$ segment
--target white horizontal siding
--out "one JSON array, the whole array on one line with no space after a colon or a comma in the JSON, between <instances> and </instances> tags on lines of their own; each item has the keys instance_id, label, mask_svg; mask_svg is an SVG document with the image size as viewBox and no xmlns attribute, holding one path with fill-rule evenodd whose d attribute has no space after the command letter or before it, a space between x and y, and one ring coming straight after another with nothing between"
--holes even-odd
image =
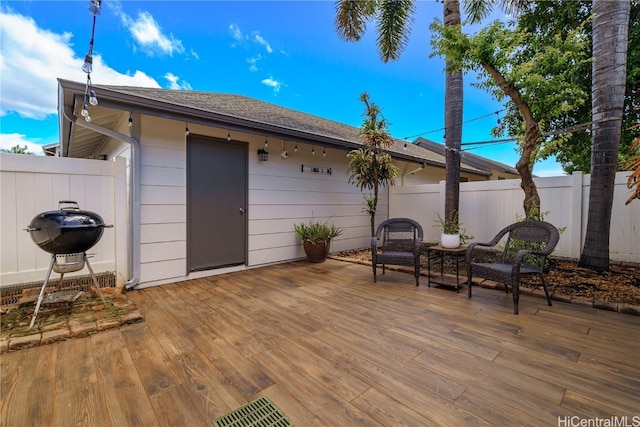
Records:
<instances>
[{"instance_id":1,"label":"white horizontal siding","mask_svg":"<svg viewBox=\"0 0 640 427\"><path fill-rule=\"evenodd\" d=\"M141 205L141 215L142 221L146 224L180 223L186 223L186 204L174 204L170 205Z\"/></svg>"},{"instance_id":2,"label":"white horizontal siding","mask_svg":"<svg viewBox=\"0 0 640 427\"><path fill-rule=\"evenodd\" d=\"M140 274L144 279L144 281L140 283L159 281L178 280L184 279L186 274L186 259L170 259L156 262L149 262L141 263Z\"/></svg>"},{"instance_id":3,"label":"white horizontal siding","mask_svg":"<svg viewBox=\"0 0 640 427\"><path fill-rule=\"evenodd\" d=\"M142 244L149 243L167 242L174 241L186 241L186 223L168 223L162 224L142 224L140 235Z\"/></svg>"},{"instance_id":4,"label":"white horizontal siding","mask_svg":"<svg viewBox=\"0 0 640 427\"><path fill-rule=\"evenodd\" d=\"M141 262L145 263L161 261L165 261L170 259L175 260L186 260L186 241L170 241L168 242L153 243L141 244Z\"/></svg>"}]
</instances>

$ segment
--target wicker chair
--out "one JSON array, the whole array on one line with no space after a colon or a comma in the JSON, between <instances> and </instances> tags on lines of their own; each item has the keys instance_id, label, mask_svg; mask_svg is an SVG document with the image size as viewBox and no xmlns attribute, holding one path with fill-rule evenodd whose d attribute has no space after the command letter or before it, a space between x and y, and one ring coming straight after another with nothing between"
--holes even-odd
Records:
<instances>
[{"instance_id":1,"label":"wicker chair","mask_svg":"<svg viewBox=\"0 0 640 427\"><path fill-rule=\"evenodd\" d=\"M481 243L475 242L468 245L466 253L466 262L468 273L468 296L472 297L472 277L484 278L505 284L505 289L508 293L508 285L512 288L514 308L514 313L518 314L520 275L534 273L539 274L549 306L552 305L548 289L544 279L544 268L548 255L553 251L559 240L559 231L551 224L543 221L527 220L509 225L502 230L489 243ZM474 251L478 246L491 247L496 246L506 234L507 239L499 262L491 263L475 262L473 256Z\"/></svg>"},{"instance_id":2,"label":"wicker chair","mask_svg":"<svg viewBox=\"0 0 640 427\"><path fill-rule=\"evenodd\" d=\"M416 287L419 285L420 259L421 244L423 239L423 230L420 224L413 219L405 218L394 218L383 221L377 229L376 236L372 237L371 244L372 261L374 284L376 281L376 275L377 265L382 265L382 272L385 273L385 265L401 265L414 267L416 283Z\"/></svg>"}]
</instances>

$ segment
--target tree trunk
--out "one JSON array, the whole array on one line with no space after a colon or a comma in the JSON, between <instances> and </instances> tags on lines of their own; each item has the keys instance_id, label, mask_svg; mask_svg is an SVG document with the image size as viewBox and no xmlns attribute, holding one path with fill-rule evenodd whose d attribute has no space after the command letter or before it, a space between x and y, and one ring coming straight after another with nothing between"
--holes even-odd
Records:
<instances>
[{"instance_id":1,"label":"tree trunk","mask_svg":"<svg viewBox=\"0 0 640 427\"><path fill-rule=\"evenodd\" d=\"M599 271L609 270L609 239L615 177L618 159L624 101L629 22L631 4L629 0L608 1L604 0L593 0L593 52L594 60L592 68L592 120L595 122L592 127L592 142L591 175L588 214L585 242L579 262L579 266Z\"/></svg>"},{"instance_id":2,"label":"tree trunk","mask_svg":"<svg viewBox=\"0 0 640 427\"><path fill-rule=\"evenodd\" d=\"M373 237L375 237L375 216L377 211L378 197L378 186L379 180L378 167L377 156L380 150L374 149L372 153L372 163L374 179L373 178L374 195L373 208L373 212L370 217L371 235Z\"/></svg>"},{"instance_id":3,"label":"tree trunk","mask_svg":"<svg viewBox=\"0 0 640 427\"><path fill-rule=\"evenodd\" d=\"M500 72L491 64L483 64L484 68L492 77L498 86L514 103L525 122L526 129L525 134L525 142L522 148L521 156L516 165L518 171L521 178L521 187L525 194L523 205L526 218L533 219L539 219L540 210L540 198L537 191L537 187L533 179L531 158L536 152L541 142L541 136L538 123L535 119L530 108L524 101L515 85L506 81Z\"/></svg>"},{"instance_id":4,"label":"tree trunk","mask_svg":"<svg viewBox=\"0 0 640 427\"><path fill-rule=\"evenodd\" d=\"M525 194L523 205L526 219L538 219L541 212L540 202L540 198L537 191L537 187L533 179L531 158L537 149L541 139L538 123L534 120L530 119L531 123L527 122L526 126L525 143L522 149L521 156L516 165L521 178L521 187Z\"/></svg>"},{"instance_id":5,"label":"tree trunk","mask_svg":"<svg viewBox=\"0 0 640 427\"><path fill-rule=\"evenodd\" d=\"M445 134L446 138L445 151L446 166L445 171L445 218L450 218L451 212L459 210L460 157L460 153L462 134L463 102L463 76L461 71L452 73L446 70L445 87ZM458 0L444 0L444 22L446 26L454 26L460 24L460 5Z\"/></svg>"}]
</instances>

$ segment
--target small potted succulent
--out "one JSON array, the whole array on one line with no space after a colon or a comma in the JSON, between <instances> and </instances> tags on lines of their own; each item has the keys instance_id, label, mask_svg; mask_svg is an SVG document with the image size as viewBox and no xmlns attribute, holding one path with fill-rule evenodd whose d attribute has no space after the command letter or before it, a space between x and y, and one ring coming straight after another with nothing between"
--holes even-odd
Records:
<instances>
[{"instance_id":1,"label":"small potted succulent","mask_svg":"<svg viewBox=\"0 0 640 427\"><path fill-rule=\"evenodd\" d=\"M308 259L312 262L324 262L329 253L331 240L336 237L342 234L343 230L332 224L322 223L315 221L310 221L307 223L294 224L294 228L296 233L303 243L304 249Z\"/></svg>"},{"instance_id":2,"label":"small potted succulent","mask_svg":"<svg viewBox=\"0 0 640 427\"><path fill-rule=\"evenodd\" d=\"M441 246L447 248L457 248L461 245L474 238L474 236L465 234L465 230L461 228L462 224L458 222L458 211L452 210L448 218L443 219L438 212L437 216L439 217L435 220L435 226L439 227L442 232L440 242Z\"/></svg>"}]
</instances>

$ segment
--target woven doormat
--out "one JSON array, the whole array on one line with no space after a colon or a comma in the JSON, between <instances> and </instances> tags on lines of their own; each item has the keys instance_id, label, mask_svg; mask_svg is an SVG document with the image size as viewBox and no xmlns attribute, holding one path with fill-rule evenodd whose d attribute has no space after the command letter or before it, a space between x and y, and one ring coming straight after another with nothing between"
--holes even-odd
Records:
<instances>
[{"instance_id":1,"label":"woven doormat","mask_svg":"<svg viewBox=\"0 0 640 427\"><path fill-rule=\"evenodd\" d=\"M252 401L233 411L228 414L216 419L213 423L215 427L291 427L295 425L266 397L260 397L259 399Z\"/></svg>"}]
</instances>

